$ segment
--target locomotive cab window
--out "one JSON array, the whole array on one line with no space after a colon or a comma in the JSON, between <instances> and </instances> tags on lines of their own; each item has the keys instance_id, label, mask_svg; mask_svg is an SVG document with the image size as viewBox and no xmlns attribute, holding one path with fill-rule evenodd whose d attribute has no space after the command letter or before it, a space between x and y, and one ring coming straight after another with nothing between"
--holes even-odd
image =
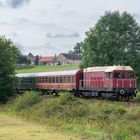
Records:
<instances>
[{"instance_id":1,"label":"locomotive cab window","mask_svg":"<svg viewBox=\"0 0 140 140\"><path fill-rule=\"evenodd\" d=\"M122 72L122 78L125 79L126 79L126 73L124 72Z\"/></svg>"},{"instance_id":2,"label":"locomotive cab window","mask_svg":"<svg viewBox=\"0 0 140 140\"><path fill-rule=\"evenodd\" d=\"M134 73L132 72L128 72L128 76L129 80L130 78L134 78Z\"/></svg>"},{"instance_id":3,"label":"locomotive cab window","mask_svg":"<svg viewBox=\"0 0 140 140\"><path fill-rule=\"evenodd\" d=\"M106 73L105 74L105 78L107 79L111 79L111 74L112 73L108 72Z\"/></svg>"},{"instance_id":4,"label":"locomotive cab window","mask_svg":"<svg viewBox=\"0 0 140 140\"><path fill-rule=\"evenodd\" d=\"M115 72L114 74L114 78L118 79L121 78L121 73L119 72Z\"/></svg>"}]
</instances>

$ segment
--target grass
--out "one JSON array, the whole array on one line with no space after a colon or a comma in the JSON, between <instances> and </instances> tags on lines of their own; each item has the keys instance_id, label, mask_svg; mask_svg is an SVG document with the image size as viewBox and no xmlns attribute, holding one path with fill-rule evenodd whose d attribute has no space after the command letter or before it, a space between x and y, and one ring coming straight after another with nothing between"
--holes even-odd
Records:
<instances>
[{"instance_id":1,"label":"grass","mask_svg":"<svg viewBox=\"0 0 140 140\"><path fill-rule=\"evenodd\" d=\"M71 140L76 140L79 138L75 138L71 136L66 135L56 132L55 132L49 128L44 125L42 125L27 121L20 119L14 116L9 116L2 114L0 114L0 140Z\"/></svg>"},{"instance_id":2,"label":"grass","mask_svg":"<svg viewBox=\"0 0 140 140\"><path fill-rule=\"evenodd\" d=\"M34 66L28 65L24 65L22 66L17 66L16 73L26 73L41 72L53 71L57 71L68 70L79 69L79 66L77 65L64 65L50 66Z\"/></svg>"},{"instance_id":3,"label":"grass","mask_svg":"<svg viewBox=\"0 0 140 140\"><path fill-rule=\"evenodd\" d=\"M139 109L140 102L139 98L140 94L131 102L115 102L103 100L89 99L75 98L70 94L66 92L60 93L60 97L44 96L40 96L35 92L28 92L18 97L14 100L8 103L8 104L1 108L1 112L10 112L19 116L38 123L45 124L49 127L52 127L60 131L64 131L67 133L78 135L87 140L88 139L104 140L108 139L117 140L136 140L140 139L140 107Z\"/></svg>"}]
</instances>

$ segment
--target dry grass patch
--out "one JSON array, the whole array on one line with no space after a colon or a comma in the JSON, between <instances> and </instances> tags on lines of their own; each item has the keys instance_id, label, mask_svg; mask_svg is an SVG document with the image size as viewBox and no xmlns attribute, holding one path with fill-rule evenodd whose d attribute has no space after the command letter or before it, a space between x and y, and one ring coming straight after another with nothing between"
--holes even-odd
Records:
<instances>
[{"instance_id":1,"label":"dry grass patch","mask_svg":"<svg viewBox=\"0 0 140 140\"><path fill-rule=\"evenodd\" d=\"M22 120L12 116L13 117L1 114L0 115L0 140L78 140L78 138L74 138L74 137L61 134L57 132L54 132L48 128L42 125L36 124Z\"/></svg>"}]
</instances>

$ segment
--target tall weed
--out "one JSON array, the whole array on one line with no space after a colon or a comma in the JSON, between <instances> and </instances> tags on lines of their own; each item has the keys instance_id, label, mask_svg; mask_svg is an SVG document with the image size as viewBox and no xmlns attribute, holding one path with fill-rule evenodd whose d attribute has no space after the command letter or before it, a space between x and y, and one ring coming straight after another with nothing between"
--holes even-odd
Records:
<instances>
[{"instance_id":1,"label":"tall weed","mask_svg":"<svg viewBox=\"0 0 140 140\"><path fill-rule=\"evenodd\" d=\"M21 95L16 98L14 102L14 106L16 111L19 111L23 109L28 109L28 108L33 106L35 104L41 101L42 99L42 97L36 92L33 91L29 92L25 92L25 94Z\"/></svg>"}]
</instances>

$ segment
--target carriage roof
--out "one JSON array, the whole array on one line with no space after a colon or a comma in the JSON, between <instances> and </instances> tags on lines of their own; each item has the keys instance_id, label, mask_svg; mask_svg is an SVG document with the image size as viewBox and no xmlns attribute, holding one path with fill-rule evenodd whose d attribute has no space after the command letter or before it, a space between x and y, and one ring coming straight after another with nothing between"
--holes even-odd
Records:
<instances>
[{"instance_id":1,"label":"carriage roof","mask_svg":"<svg viewBox=\"0 0 140 140\"><path fill-rule=\"evenodd\" d=\"M134 70L129 66L105 66L101 67L92 67L86 68L85 67L84 72L93 72L100 71L107 72L111 72L115 70Z\"/></svg>"},{"instance_id":2,"label":"carriage roof","mask_svg":"<svg viewBox=\"0 0 140 140\"><path fill-rule=\"evenodd\" d=\"M20 78L23 78L26 77L24 78L29 77L37 77L50 76L61 76L65 75L63 76L70 75L74 75L80 70L69 70L65 71L60 71L46 72L34 73L30 73L16 74L16 76Z\"/></svg>"}]
</instances>

